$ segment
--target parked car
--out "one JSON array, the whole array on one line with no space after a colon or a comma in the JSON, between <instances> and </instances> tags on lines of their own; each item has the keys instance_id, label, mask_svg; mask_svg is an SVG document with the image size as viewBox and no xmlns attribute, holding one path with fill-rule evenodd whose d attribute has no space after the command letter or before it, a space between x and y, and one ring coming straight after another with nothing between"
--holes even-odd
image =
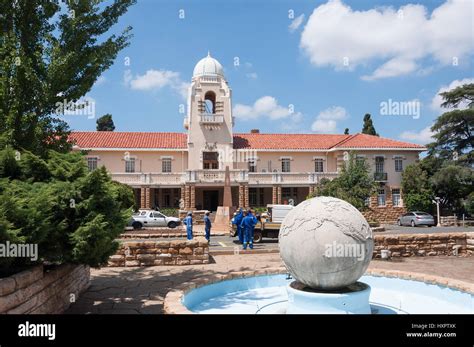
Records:
<instances>
[{"instance_id":1,"label":"parked car","mask_svg":"<svg viewBox=\"0 0 474 347\"><path fill-rule=\"evenodd\" d=\"M430 227L435 225L435 221L433 216L425 212L417 211L412 211L414 212L409 212L403 215L398 218L398 225L401 226L405 225L414 227L422 225L426 225L426 226Z\"/></svg>"},{"instance_id":2,"label":"parked car","mask_svg":"<svg viewBox=\"0 0 474 347\"><path fill-rule=\"evenodd\" d=\"M166 216L162 213L158 211L152 210L139 210L138 212L132 215L132 218L129 223L129 226L132 226L135 230L140 229L144 227L164 227L175 228L181 224L181 220L179 218Z\"/></svg>"}]
</instances>

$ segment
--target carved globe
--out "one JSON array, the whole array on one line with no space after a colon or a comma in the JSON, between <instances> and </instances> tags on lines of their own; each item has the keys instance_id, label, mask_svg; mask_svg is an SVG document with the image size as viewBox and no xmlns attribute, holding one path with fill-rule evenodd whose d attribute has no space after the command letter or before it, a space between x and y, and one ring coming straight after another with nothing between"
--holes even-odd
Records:
<instances>
[{"instance_id":1,"label":"carved globe","mask_svg":"<svg viewBox=\"0 0 474 347\"><path fill-rule=\"evenodd\" d=\"M329 290L340 289L356 282L365 272L372 258L373 246L372 232L367 221L357 209L347 202L340 199L329 197L316 197L302 202L289 212L282 223L279 236L280 255L291 275L299 282L311 288L322 290Z\"/></svg>"}]
</instances>

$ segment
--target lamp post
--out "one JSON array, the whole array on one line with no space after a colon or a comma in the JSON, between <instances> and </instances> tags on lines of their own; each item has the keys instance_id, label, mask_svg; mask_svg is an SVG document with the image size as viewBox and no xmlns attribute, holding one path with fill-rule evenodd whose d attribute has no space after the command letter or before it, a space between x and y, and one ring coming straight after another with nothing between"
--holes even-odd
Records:
<instances>
[{"instance_id":1,"label":"lamp post","mask_svg":"<svg viewBox=\"0 0 474 347\"><path fill-rule=\"evenodd\" d=\"M435 197L435 200L433 200L433 204L434 202L437 206L437 227L440 227L441 226L440 221L440 197Z\"/></svg>"}]
</instances>

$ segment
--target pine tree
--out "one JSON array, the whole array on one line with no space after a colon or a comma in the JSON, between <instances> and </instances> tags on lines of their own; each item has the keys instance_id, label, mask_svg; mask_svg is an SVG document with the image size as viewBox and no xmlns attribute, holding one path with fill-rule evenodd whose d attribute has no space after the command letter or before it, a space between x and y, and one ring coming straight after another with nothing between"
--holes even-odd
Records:
<instances>
[{"instance_id":1,"label":"pine tree","mask_svg":"<svg viewBox=\"0 0 474 347\"><path fill-rule=\"evenodd\" d=\"M115 130L115 126L111 114L107 114L97 119L96 124L97 122L96 130L99 131L113 131Z\"/></svg>"},{"instance_id":2,"label":"pine tree","mask_svg":"<svg viewBox=\"0 0 474 347\"><path fill-rule=\"evenodd\" d=\"M371 118L371 115L367 113L368 114L365 114L363 121L364 122L363 124L362 133L365 134L379 136L376 131L374 127L373 122Z\"/></svg>"}]
</instances>

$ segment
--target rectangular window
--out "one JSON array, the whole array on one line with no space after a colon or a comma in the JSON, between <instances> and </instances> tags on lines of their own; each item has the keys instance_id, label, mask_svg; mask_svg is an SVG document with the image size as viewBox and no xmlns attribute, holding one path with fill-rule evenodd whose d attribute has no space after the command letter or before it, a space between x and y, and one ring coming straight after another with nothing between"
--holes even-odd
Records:
<instances>
[{"instance_id":1,"label":"rectangular window","mask_svg":"<svg viewBox=\"0 0 474 347\"><path fill-rule=\"evenodd\" d=\"M383 188L378 190L378 195L377 200L378 206L384 206L386 205L385 194L385 189Z\"/></svg>"},{"instance_id":2,"label":"rectangular window","mask_svg":"<svg viewBox=\"0 0 474 347\"><path fill-rule=\"evenodd\" d=\"M392 189L392 202L393 206L401 206L401 198L400 189Z\"/></svg>"},{"instance_id":3,"label":"rectangular window","mask_svg":"<svg viewBox=\"0 0 474 347\"><path fill-rule=\"evenodd\" d=\"M402 172L403 170L403 159L401 158L395 158L395 171L398 172Z\"/></svg>"},{"instance_id":4,"label":"rectangular window","mask_svg":"<svg viewBox=\"0 0 474 347\"><path fill-rule=\"evenodd\" d=\"M249 202L250 206L254 206L253 207L257 206L257 188L249 188Z\"/></svg>"},{"instance_id":5,"label":"rectangular window","mask_svg":"<svg viewBox=\"0 0 474 347\"><path fill-rule=\"evenodd\" d=\"M87 163L89 171L92 171L97 169L98 159L97 157L88 157L87 159Z\"/></svg>"},{"instance_id":6,"label":"rectangular window","mask_svg":"<svg viewBox=\"0 0 474 347\"><path fill-rule=\"evenodd\" d=\"M129 158L129 159L125 161L125 172L128 173L134 173L135 171L135 158Z\"/></svg>"},{"instance_id":7,"label":"rectangular window","mask_svg":"<svg viewBox=\"0 0 474 347\"><path fill-rule=\"evenodd\" d=\"M248 168L249 172L256 172L256 167L257 169L256 162L255 160L249 160L248 163Z\"/></svg>"},{"instance_id":8,"label":"rectangular window","mask_svg":"<svg viewBox=\"0 0 474 347\"><path fill-rule=\"evenodd\" d=\"M166 158L162 160L162 172L165 173L171 173L172 171L172 162L171 158Z\"/></svg>"},{"instance_id":9,"label":"rectangular window","mask_svg":"<svg viewBox=\"0 0 474 347\"><path fill-rule=\"evenodd\" d=\"M384 157L376 157L375 160L375 165L376 173L384 173Z\"/></svg>"},{"instance_id":10,"label":"rectangular window","mask_svg":"<svg viewBox=\"0 0 474 347\"><path fill-rule=\"evenodd\" d=\"M315 159L315 172L324 172L324 163L323 159Z\"/></svg>"},{"instance_id":11,"label":"rectangular window","mask_svg":"<svg viewBox=\"0 0 474 347\"><path fill-rule=\"evenodd\" d=\"M264 188L260 188L259 191L259 206L264 206Z\"/></svg>"},{"instance_id":12,"label":"rectangular window","mask_svg":"<svg viewBox=\"0 0 474 347\"><path fill-rule=\"evenodd\" d=\"M282 172L290 172L290 160L289 158L286 158L282 159Z\"/></svg>"},{"instance_id":13,"label":"rectangular window","mask_svg":"<svg viewBox=\"0 0 474 347\"><path fill-rule=\"evenodd\" d=\"M216 152L203 152L203 169L214 169L214 170L219 168L218 153Z\"/></svg>"}]
</instances>

